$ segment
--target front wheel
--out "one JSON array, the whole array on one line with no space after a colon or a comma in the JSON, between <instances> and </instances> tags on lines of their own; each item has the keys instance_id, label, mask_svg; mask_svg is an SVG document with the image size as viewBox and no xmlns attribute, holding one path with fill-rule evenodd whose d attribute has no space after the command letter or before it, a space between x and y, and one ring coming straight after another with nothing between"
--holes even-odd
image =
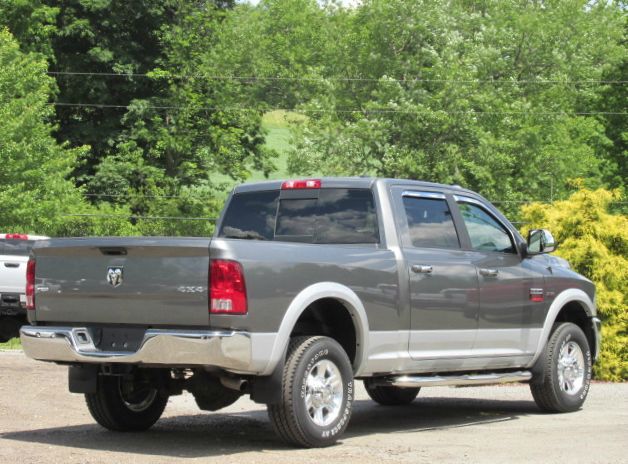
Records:
<instances>
[{"instance_id":1,"label":"front wheel","mask_svg":"<svg viewBox=\"0 0 628 464\"><path fill-rule=\"evenodd\" d=\"M98 424L110 430L117 431L142 431L148 429L161 417L169 398L159 387L152 376L136 375L126 376L100 376L96 393L85 395L88 408L92 416Z\"/></svg>"},{"instance_id":2,"label":"front wheel","mask_svg":"<svg viewBox=\"0 0 628 464\"><path fill-rule=\"evenodd\" d=\"M530 385L531 391L535 401L542 410L549 412L568 412L575 411L581 408L588 394L592 372L592 359L589 345L586 336L578 326L572 323L562 323L555 326L541 359L543 372L540 381L533 379Z\"/></svg>"},{"instance_id":3,"label":"front wheel","mask_svg":"<svg viewBox=\"0 0 628 464\"><path fill-rule=\"evenodd\" d=\"M304 447L321 447L331 445L337 441L347 427L351 414L354 391L352 367L347 355L341 346L334 340L327 337L318 336L314 337L296 337L291 340L282 379L282 398L279 404L268 406L269 417L276 433L286 442Z\"/></svg>"}]
</instances>

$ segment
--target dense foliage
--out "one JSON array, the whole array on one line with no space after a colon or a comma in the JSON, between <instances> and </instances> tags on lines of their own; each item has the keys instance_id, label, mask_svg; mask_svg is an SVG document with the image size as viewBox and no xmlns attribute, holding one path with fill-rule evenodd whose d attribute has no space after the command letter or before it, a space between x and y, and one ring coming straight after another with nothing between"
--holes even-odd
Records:
<instances>
[{"instance_id":1,"label":"dense foliage","mask_svg":"<svg viewBox=\"0 0 628 464\"><path fill-rule=\"evenodd\" d=\"M612 1L563 0L506 2L498 0L451 1L363 0L358 7L346 8L340 0L263 0L257 5L229 0L0 0L0 229L57 235L120 234L167 235L209 235L227 191L234 183L270 175L375 175L425 179L471 187L498 203L512 219L539 223L545 219L560 230L565 255L570 254L569 239L580 240L582 230L549 216L530 216L537 206L520 211L519 205L532 200L563 200L576 190L571 179L584 178L585 198L600 187L625 192L628 128L625 4ZM626 287L614 286L582 269L601 284L602 306L611 340L619 340L625 305ZM607 341L601 377L625 378L625 355ZM626 206L616 196L605 198L609 221L625 221ZM599 253L606 239L578 242L579 253ZM626 259L626 247L610 252L617 259ZM574 207L572 215L585 221L585 212ZM567 256L579 267L580 254ZM263 118L271 115L273 123L264 127ZM277 158L279 147L290 155Z\"/></svg>"},{"instance_id":2,"label":"dense foliage","mask_svg":"<svg viewBox=\"0 0 628 464\"><path fill-rule=\"evenodd\" d=\"M595 367L597 377L610 380L628 380L628 218L623 215L614 215L609 213L610 204L620 198L619 192L600 189L594 191L583 189L564 200L550 206L538 203L528 205L523 208L523 217L529 224L525 229L547 227L554 233L559 245L556 253L569 261L573 269L591 279L596 284L596 304L603 321L601 360Z\"/></svg>"},{"instance_id":3,"label":"dense foliage","mask_svg":"<svg viewBox=\"0 0 628 464\"><path fill-rule=\"evenodd\" d=\"M88 151L88 147L70 148L57 142L51 133L53 128L50 121L55 110L48 103L54 84L54 80L44 74L47 64L45 60L34 54L21 52L17 43L6 30L0 30L0 183L0 216L3 230L55 235L75 235L125 233L134 233L127 221L115 220L94 220L90 217L77 217L70 214L91 214L95 212L84 200L81 192L68 177L78 158ZM103 211L111 214L116 212L108 208Z\"/></svg>"}]
</instances>

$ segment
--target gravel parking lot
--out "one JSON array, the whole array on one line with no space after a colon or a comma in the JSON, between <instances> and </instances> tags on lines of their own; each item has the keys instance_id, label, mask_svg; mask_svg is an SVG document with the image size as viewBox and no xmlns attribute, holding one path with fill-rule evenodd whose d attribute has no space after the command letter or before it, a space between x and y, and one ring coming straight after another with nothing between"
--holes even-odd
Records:
<instances>
[{"instance_id":1,"label":"gravel parking lot","mask_svg":"<svg viewBox=\"0 0 628 464\"><path fill-rule=\"evenodd\" d=\"M526 385L470 388L426 388L410 407L390 408L379 406L369 400L360 381L352 421L340 445L325 449L304 450L287 447L275 438L264 407L243 398L234 405L216 413L200 412L189 394L172 398L162 419L148 433L124 434L108 432L95 425L84 404L83 396L68 393L66 368L29 360L20 352L0 352L0 463L145 463L168 462L316 463L415 462L562 462L611 463L628 462L628 384L594 384L583 411L565 415L548 415L539 413Z\"/></svg>"}]
</instances>

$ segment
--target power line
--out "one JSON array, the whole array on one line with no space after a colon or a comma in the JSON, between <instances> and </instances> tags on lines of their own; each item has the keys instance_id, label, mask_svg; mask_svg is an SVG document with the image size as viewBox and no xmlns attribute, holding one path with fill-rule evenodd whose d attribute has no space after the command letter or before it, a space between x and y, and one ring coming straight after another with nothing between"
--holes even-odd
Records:
<instances>
[{"instance_id":1,"label":"power line","mask_svg":"<svg viewBox=\"0 0 628 464\"><path fill-rule=\"evenodd\" d=\"M203 197L191 195L190 196L178 195L153 195L135 194L137 193L129 194L115 194L93 193L84 193L83 195L87 197L106 197L117 198L121 197L125 198L130 196L137 197L145 198L182 199L210 199L214 197L209 196Z\"/></svg>"},{"instance_id":2,"label":"power line","mask_svg":"<svg viewBox=\"0 0 628 464\"><path fill-rule=\"evenodd\" d=\"M299 113L332 113L355 114L434 114L481 115L562 115L566 116L575 115L628 115L626 112L611 112L597 111L575 112L553 111L449 111L443 110L421 111L411 111L392 109L379 108L371 109L354 109L344 108L332 109L328 108L324 109L307 109L273 108L233 107L205 107L158 105L157 106L149 105L141 107L146 109L165 110L172 110L193 109L199 111L225 111L260 112L281 111ZM59 107L76 107L110 109L131 109L132 105L120 105L89 103L51 102L48 104Z\"/></svg>"},{"instance_id":3,"label":"power line","mask_svg":"<svg viewBox=\"0 0 628 464\"><path fill-rule=\"evenodd\" d=\"M340 77L264 76L230 76L194 74L184 75L164 75L143 73L84 72L64 71L47 71L46 74L57 76L100 76L105 77L128 78L140 77L145 78L173 78L182 79L186 78L216 80L251 81L277 81L332 82L373 82L384 83L388 82L407 83L450 83L473 84L508 84L512 85L521 84L529 85L534 84L544 85L559 84L569 85L580 84L623 85L628 84L628 80L603 80L593 79L571 80L545 79L519 80L471 79L432 79L418 78L395 79L384 76L377 78L349 77L344 78Z\"/></svg>"},{"instance_id":4,"label":"power line","mask_svg":"<svg viewBox=\"0 0 628 464\"><path fill-rule=\"evenodd\" d=\"M153 220L175 220L198 221L204 221L215 222L217 218L209 217L191 217L169 216L148 216L132 215L128 215L102 214L65 214L61 217L90 217L113 218L117 218L132 219L136 220L140 219Z\"/></svg>"},{"instance_id":5,"label":"power line","mask_svg":"<svg viewBox=\"0 0 628 464\"><path fill-rule=\"evenodd\" d=\"M162 198L167 199L189 199L204 200L215 198L211 196L181 195L159 195L129 194L118 194L96 193L85 193L82 195L89 197L99 197L122 198L130 196L145 198L154 198L158 199ZM489 200L490 203L496 204L513 203L517 204L540 203L549 203L547 199L543 200L537 199L532 200ZM611 201L610 204L628 204L628 201Z\"/></svg>"}]
</instances>

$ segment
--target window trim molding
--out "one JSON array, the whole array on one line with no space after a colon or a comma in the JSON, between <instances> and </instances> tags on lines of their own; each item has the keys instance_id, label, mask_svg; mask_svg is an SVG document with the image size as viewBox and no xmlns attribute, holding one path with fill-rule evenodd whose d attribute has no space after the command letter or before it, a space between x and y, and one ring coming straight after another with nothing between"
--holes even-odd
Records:
<instances>
[{"instance_id":1,"label":"window trim molding","mask_svg":"<svg viewBox=\"0 0 628 464\"><path fill-rule=\"evenodd\" d=\"M408 191L410 190L402 192L402 197L406 196L418 198L439 199L446 200L446 195L442 193L433 192L415 191Z\"/></svg>"}]
</instances>

